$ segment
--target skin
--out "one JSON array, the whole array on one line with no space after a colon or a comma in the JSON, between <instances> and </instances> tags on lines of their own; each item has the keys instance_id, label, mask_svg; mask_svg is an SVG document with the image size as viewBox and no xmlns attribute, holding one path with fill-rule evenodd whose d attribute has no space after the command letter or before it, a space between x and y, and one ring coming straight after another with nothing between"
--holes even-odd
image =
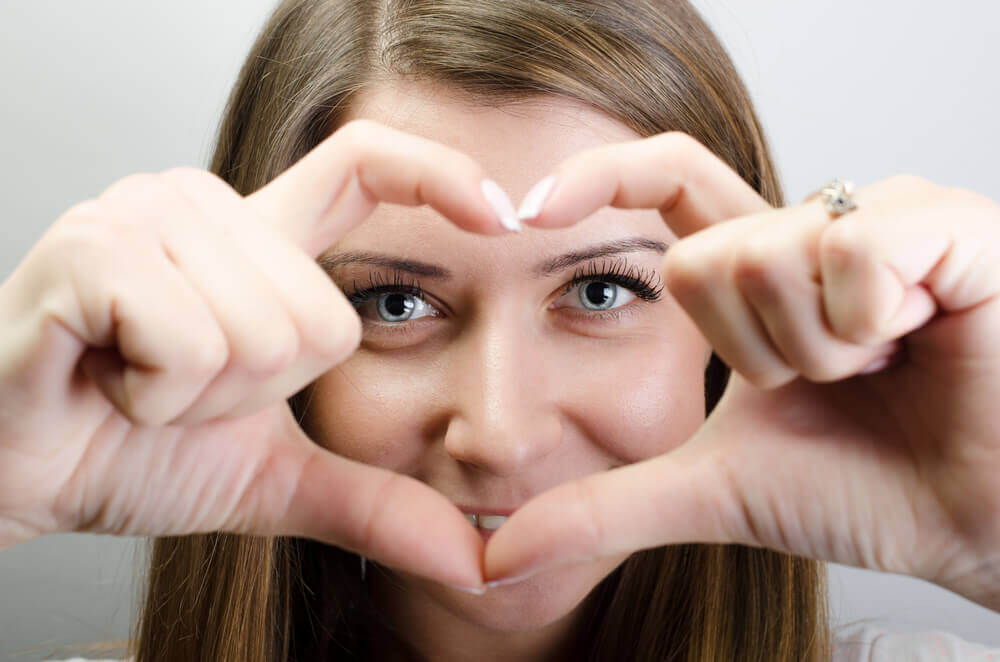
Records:
<instances>
[{"instance_id":1,"label":"skin","mask_svg":"<svg viewBox=\"0 0 1000 662\"><path fill-rule=\"evenodd\" d=\"M324 254L325 259L353 251L376 252L445 267L452 278L401 275L405 282L418 280L428 299L407 322L386 322L376 309L377 294L357 309L363 321L363 340L355 354L314 382L307 416L310 437L337 454L417 478L459 505L515 508L553 486L667 452L687 439L704 420L703 373L711 348L665 288L654 303L631 297L622 285L612 311L623 312L621 319L602 319L580 303L581 283L564 293L575 273L621 262L642 271L659 290L662 253L638 250L584 262L548 276L536 276L532 267L543 260L605 242L638 236L670 245L678 240L655 210L602 209L573 226L555 231L526 227L522 232L490 237L463 231L430 208L383 205ZM565 566L476 596L406 573L381 569L369 575L382 607L417 647L432 659L552 659L573 635L580 606L587 594L628 556L623 554ZM640 138L624 124L572 100L547 98L501 108L486 108L427 84L393 82L370 88L355 104L350 119L369 119L467 152L516 202L560 161L588 148ZM331 278L348 291L371 280L394 282L392 269L351 263L330 269Z\"/></svg>"},{"instance_id":2,"label":"skin","mask_svg":"<svg viewBox=\"0 0 1000 662\"><path fill-rule=\"evenodd\" d=\"M569 103L550 99L500 110L461 103L441 89L396 86L371 91L354 112L376 119L351 122L269 184L245 199L213 174L187 169L130 176L62 215L1 287L0 401L17 404L0 421L0 548L57 531L168 536L210 531L310 537L363 554L398 572L372 578L384 613L432 659L557 658L577 626L581 598L632 551L686 542L735 543L922 578L1000 611L1000 525L997 335L1000 324L1000 205L978 194L901 175L857 191L858 210L832 223L819 201L775 210L703 145L677 132L636 141L622 126ZM393 334L351 303L314 259L333 245L335 252L396 249L409 260L446 261L452 280L422 279L433 315ZM561 274L532 275L536 261L622 237L674 244L663 262L658 251L635 251L633 268L662 273L672 297L653 304L619 301L624 316L585 321ZM480 186L487 171L517 196L562 159L547 203L521 235L505 235ZM709 350L700 332L735 372L708 421L701 423L701 371ZM486 547L454 505L518 508ZM306 437L284 399L320 377L313 399L313 438ZM404 573L462 586L519 578L476 599ZM379 201L437 210L383 208L364 224ZM367 277L344 270L342 285ZM600 360L587 362L582 350L601 351ZM658 215L605 209L658 209Z\"/></svg>"}]
</instances>

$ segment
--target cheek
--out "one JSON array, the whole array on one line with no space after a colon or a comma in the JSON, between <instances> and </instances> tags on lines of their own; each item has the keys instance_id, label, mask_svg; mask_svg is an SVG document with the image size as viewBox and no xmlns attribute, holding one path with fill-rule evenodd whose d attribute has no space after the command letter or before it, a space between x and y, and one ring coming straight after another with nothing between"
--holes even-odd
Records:
<instances>
[{"instance_id":1,"label":"cheek","mask_svg":"<svg viewBox=\"0 0 1000 662\"><path fill-rule=\"evenodd\" d=\"M366 363L364 357L356 357L333 369L314 382L309 406L306 411L307 431L316 443L338 454L364 463L397 470L406 466L421 450L419 413L427 410L433 396L425 373L409 375L405 370L394 368L391 374Z\"/></svg>"},{"instance_id":2,"label":"cheek","mask_svg":"<svg viewBox=\"0 0 1000 662\"><path fill-rule=\"evenodd\" d=\"M592 438L602 445L605 451L627 463L635 462L665 453L685 442L704 421L704 369L702 352L661 352L641 351L632 360L616 362L598 377L603 385L590 388L585 407L577 407L580 418L591 432Z\"/></svg>"}]
</instances>

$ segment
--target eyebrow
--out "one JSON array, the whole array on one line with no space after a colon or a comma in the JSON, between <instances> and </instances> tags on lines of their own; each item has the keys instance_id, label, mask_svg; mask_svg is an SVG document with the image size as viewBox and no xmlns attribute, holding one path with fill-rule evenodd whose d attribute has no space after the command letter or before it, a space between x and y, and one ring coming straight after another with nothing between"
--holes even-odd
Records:
<instances>
[{"instance_id":1,"label":"eyebrow","mask_svg":"<svg viewBox=\"0 0 1000 662\"><path fill-rule=\"evenodd\" d=\"M571 251L555 257L547 259L535 266L532 271L536 277L552 276L582 262L597 258L627 253L646 252L665 254L669 246L664 242L643 237L631 237L594 245L580 250ZM347 251L322 256L316 261L328 273L339 267L350 264L365 264L371 266L388 268L418 276L446 280L452 278L452 273L446 267L416 260L401 258L385 254L365 251Z\"/></svg>"}]
</instances>

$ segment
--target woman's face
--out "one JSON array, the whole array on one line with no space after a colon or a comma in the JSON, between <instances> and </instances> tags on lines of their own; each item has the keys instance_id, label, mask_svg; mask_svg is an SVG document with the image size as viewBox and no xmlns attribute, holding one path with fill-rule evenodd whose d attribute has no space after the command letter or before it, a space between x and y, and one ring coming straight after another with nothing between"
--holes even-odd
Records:
<instances>
[{"instance_id":1,"label":"woman's face","mask_svg":"<svg viewBox=\"0 0 1000 662\"><path fill-rule=\"evenodd\" d=\"M357 306L364 325L362 345L349 359L316 380L310 400L308 429L316 441L338 454L418 478L468 512L516 508L557 484L664 453L684 442L704 419L703 373L711 348L664 288L659 274L664 249L678 240L655 210L630 211L607 208L560 231L525 228L521 233L489 237L462 231L431 209L381 205L369 219L328 250L325 256L373 256L428 268L419 274L356 260L331 269L331 277L347 291L386 285ZM350 118L366 118L452 146L474 157L518 204L530 187L565 158L584 149L640 137L624 125L584 105L555 97L504 108L472 105L431 86L410 83L372 88L355 105ZM451 618L482 631L525 632L563 624L588 593L622 561L620 557L562 568L476 596L397 572L393 602L409 619ZM425 298L421 301L409 289L417 282Z\"/></svg>"}]
</instances>

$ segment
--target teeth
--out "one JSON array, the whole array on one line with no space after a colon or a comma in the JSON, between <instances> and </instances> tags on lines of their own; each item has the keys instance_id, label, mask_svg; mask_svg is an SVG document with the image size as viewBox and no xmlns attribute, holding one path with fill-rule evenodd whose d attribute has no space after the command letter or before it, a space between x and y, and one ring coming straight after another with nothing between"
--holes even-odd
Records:
<instances>
[{"instance_id":1,"label":"teeth","mask_svg":"<svg viewBox=\"0 0 1000 662\"><path fill-rule=\"evenodd\" d=\"M474 527L492 530L498 529L508 518L507 516L493 516L473 514L465 514L466 520L467 518Z\"/></svg>"},{"instance_id":2,"label":"teeth","mask_svg":"<svg viewBox=\"0 0 1000 662\"><path fill-rule=\"evenodd\" d=\"M481 515L479 518L479 524L480 528L494 530L500 527L508 518L505 516L489 516Z\"/></svg>"}]
</instances>

